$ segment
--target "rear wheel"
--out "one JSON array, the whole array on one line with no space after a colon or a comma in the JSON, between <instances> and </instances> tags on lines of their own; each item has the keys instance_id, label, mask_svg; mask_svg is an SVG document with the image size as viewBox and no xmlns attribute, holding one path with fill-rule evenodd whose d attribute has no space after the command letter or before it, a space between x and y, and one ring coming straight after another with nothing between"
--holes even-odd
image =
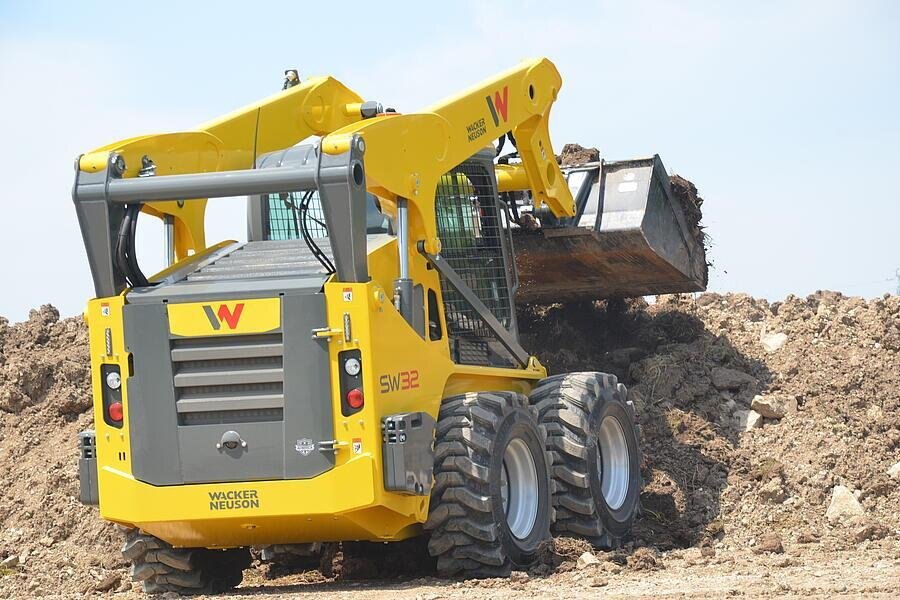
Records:
<instances>
[{"instance_id":1,"label":"rear wheel","mask_svg":"<svg viewBox=\"0 0 900 600\"><path fill-rule=\"evenodd\" d=\"M248 548L240 548L224 550L213 550L202 548L176 548L153 536L132 529L126 532L126 540L122 550L123 557L132 564L132 578L142 583L144 591L150 594L172 592L185 595L217 593L227 591L241 584L244 569L250 566L250 554Z\"/></svg>"},{"instance_id":2,"label":"rear wheel","mask_svg":"<svg viewBox=\"0 0 900 600\"><path fill-rule=\"evenodd\" d=\"M561 374L541 381L532 392L530 400L537 409L548 436L548 448L553 458L552 475L556 485L554 501L557 511L554 533L584 537L597 547L605 549L618 547L630 532L639 508L641 456L633 403L627 401L627 391L614 375L594 372Z\"/></svg>"},{"instance_id":3,"label":"rear wheel","mask_svg":"<svg viewBox=\"0 0 900 600\"><path fill-rule=\"evenodd\" d=\"M513 567L525 568L535 561L538 552L549 538L552 518L551 484L545 434L525 396L512 392L481 392L449 397L443 401L436 428L435 451L435 479L426 529L430 530L429 553L436 558L438 571L444 576L491 577L508 575Z\"/></svg>"}]
</instances>

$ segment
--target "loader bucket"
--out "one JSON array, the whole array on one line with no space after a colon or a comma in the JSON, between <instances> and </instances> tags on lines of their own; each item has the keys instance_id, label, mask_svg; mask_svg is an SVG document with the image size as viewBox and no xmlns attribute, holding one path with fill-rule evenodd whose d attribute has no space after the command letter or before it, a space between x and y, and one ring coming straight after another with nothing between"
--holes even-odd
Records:
<instances>
[{"instance_id":1,"label":"loader bucket","mask_svg":"<svg viewBox=\"0 0 900 600\"><path fill-rule=\"evenodd\" d=\"M702 291L707 285L707 266L702 232L699 226L699 209L685 204L691 201L673 195L669 178L659 157L615 162L592 163L564 168L578 210L574 218L558 220L548 214L540 215L542 227L533 229L519 228L513 230L513 234L519 281L516 300L523 303L542 303Z\"/></svg>"}]
</instances>

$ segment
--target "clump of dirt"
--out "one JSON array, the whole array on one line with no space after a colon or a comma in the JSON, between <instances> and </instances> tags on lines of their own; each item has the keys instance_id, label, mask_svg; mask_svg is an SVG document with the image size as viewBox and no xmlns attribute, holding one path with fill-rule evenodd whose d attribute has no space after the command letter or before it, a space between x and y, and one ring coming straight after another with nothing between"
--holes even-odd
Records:
<instances>
[{"instance_id":1,"label":"clump of dirt","mask_svg":"<svg viewBox=\"0 0 900 600\"><path fill-rule=\"evenodd\" d=\"M16 565L0 572L0 597L17 597L59 594L83 594L99 589L119 578L113 589L120 585L132 588L120 555L121 535L111 523L100 520L96 510L79 504L77 433L92 426L88 338L86 325L81 317L61 319L55 307L47 305L31 312L28 321L12 325L0 318L0 490L0 560L9 558Z\"/></svg>"},{"instance_id":2,"label":"clump of dirt","mask_svg":"<svg viewBox=\"0 0 900 600\"><path fill-rule=\"evenodd\" d=\"M589 148L584 147L576 143L570 143L563 146L561 153L556 160L563 166L582 164L588 162L596 162L600 160L600 154L598 149L593 147Z\"/></svg>"},{"instance_id":3,"label":"clump of dirt","mask_svg":"<svg viewBox=\"0 0 900 600\"><path fill-rule=\"evenodd\" d=\"M705 232L705 228L702 224L702 206L704 201L699 195L696 186L690 181L676 174L669 176L672 197L676 205L682 212L688 229L687 233L697 242L696 248L703 248L703 257L697 257L697 268L702 269L702 279L704 288L708 282L708 269L713 264L710 254L710 238Z\"/></svg>"},{"instance_id":4,"label":"clump of dirt","mask_svg":"<svg viewBox=\"0 0 900 600\"><path fill-rule=\"evenodd\" d=\"M900 428L900 297L892 296L870 300L845 297L835 292L819 292L804 299L792 296L774 304L742 294L660 297L654 306L638 300L520 308L518 320L524 341L551 371L596 370L614 373L627 385L638 410L643 437L645 486L642 496L643 511L635 529L635 544L666 549L694 546L753 547L764 533L779 533L787 545L803 539L836 550L896 533L900 527L900 488L887 472L897 462ZM830 520L826 516L834 488L838 483L855 491L863 516ZM749 421L762 427L748 428L751 404L758 395L763 403L775 396L792 408L782 417Z\"/></svg>"}]
</instances>

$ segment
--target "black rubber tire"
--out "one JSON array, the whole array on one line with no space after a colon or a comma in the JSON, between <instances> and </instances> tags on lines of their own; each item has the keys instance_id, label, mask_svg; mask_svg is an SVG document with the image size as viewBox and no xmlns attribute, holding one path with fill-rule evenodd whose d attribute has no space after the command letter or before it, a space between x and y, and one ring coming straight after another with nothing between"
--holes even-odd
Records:
<instances>
[{"instance_id":1,"label":"black rubber tire","mask_svg":"<svg viewBox=\"0 0 900 600\"><path fill-rule=\"evenodd\" d=\"M537 409L541 423L547 431L549 451L553 459L552 476L555 482L554 503L556 510L556 520L553 527L554 534L584 538L600 549L618 548L627 539L639 510L642 482L640 469L641 465L640 435L633 403L627 400L627 391L614 375L595 372L579 372L559 375L543 379L532 392L529 400ZM628 450L628 490L620 507L614 511L607 503L602 492L602 482L599 468L598 436L603 418L615 417L621 427Z\"/></svg>"},{"instance_id":2,"label":"black rubber tire","mask_svg":"<svg viewBox=\"0 0 900 600\"><path fill-rule=\"evenodd\" d=\"M507 577L513 568L526 568L533 563L550 538L550 526L553 520L552 487L550 476L550 458L546 451L546 434L539 425L536 412L529 404L526 396L513 392L479 392L450 397L442 402L435 434L435 478L426 528L430 533L428 552L437 559L437 572L443 576L482 577ZM512 439L521 439L527 447L535 466L537 502L535 521L530 533L522 540L513 535L508 524L501 493L504 454Z\"/></svg>"},{"instance_id":3,"label":"black rubber tire","mask_svg":"<svg viewBox=\"0 0 900 600\"><path fill-rule=\"evenodd\" d=\"M212 594L229 591L241 583L244 569L250 567L250 553L248 547L224 550L212 550L204 548L176 548L157 538L135 529L126 531L126 539L122 551L123 558L132 563L132 580L141 582L145 592L151 594L173 592L183 595Z\"/></svg>"}]
</instances>

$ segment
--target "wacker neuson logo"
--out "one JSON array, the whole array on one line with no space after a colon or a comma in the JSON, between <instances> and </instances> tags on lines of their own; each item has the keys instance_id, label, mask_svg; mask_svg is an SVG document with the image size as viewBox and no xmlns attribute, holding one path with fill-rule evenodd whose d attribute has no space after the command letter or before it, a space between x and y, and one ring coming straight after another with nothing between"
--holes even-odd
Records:
<instances>
[{"instance_id":1,"label":"wacker neuson logo","mask_svg":"<svg viewBox=\"0 0 900 600\"><path fill-rule=\"evenodd\" d=\"M244 305L243 303L236 303L233 309L229 308L227 304L220 304L216 312L211 305L203 305L203 309L208 319L213 330L217 331L220 329L223 322L232 330L236 328L240 320Z\"/></svg>"},{"instance_id":2,"label":"wacker neuson logo","mask_svg":"<svg viewBox=\"0 0 900 600\"><path fill-rule=\"evenodd\" d=\"M223 492L208 492L210 500L209 505L210 510L229 510L255 508L259 508L260 504L257 490L231 490Z\"/></svg>"}]
</instances>

